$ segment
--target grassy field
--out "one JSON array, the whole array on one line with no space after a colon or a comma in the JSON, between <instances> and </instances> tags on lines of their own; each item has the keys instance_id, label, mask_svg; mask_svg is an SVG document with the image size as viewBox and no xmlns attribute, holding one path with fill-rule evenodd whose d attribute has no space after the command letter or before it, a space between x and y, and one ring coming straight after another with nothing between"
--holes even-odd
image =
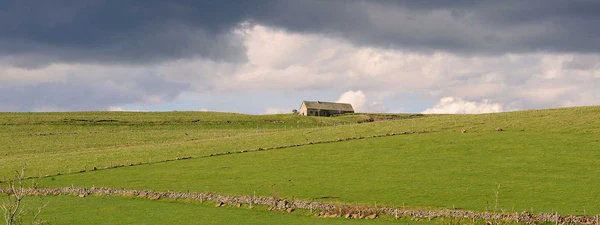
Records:
<instances>
[{"instance_id":1,"label":"grassy field","mask_svg":"<svg viewBox=\"0 0 600 225\"><path fill-rule=\"evenodd\" d=\"M216 208L213 203L206 203L202 204L198 202L178 200L164 200L154 201L146 199L115 197L91 196L83 198L68 196L57 196L59 197L30 198L25 202L30 213L36 211L35 207L47 202L49 203L39 218L40 221L51 224L399 224L416 223L407 219L401 220L386 218L375 220L351 220L340 218L317 218L305 211L298 211L291 213L276 211L268 211L262 208L255 209L239 208L232 206ZM432 224L439 223L439 221L421 221L417 224ZM32 215L28 215L23 221L31 221Z\"/></svg>"},{"instance_id":2,"label":"grassy field","mask_svg":"<svg viewBox=\"0 0 600 225\"><path fill-rule=\"evenodd\" d=\"M44 186L91 186L149 190L147 189L200 192L209 191L232 195L252 195L255 190L261 197L274 195L286 198L317 199L327 196L335 196L334 201L364 204L397 205L442 208L463 208L476 211L493 210L495 206L495 192L500 185L497 210L514 211L534 210L547 212L554 211L566 214L582 214L585 207L589 213L600 213L595 196L600 196L600 176L600 167L594 165L600 164L600 145L596 141L598 134L557 134L534 132L507 131L487 134L469 133L444 133L397 136L306 146L245 154L238 154L99 171L56 177L42 181Z\"/></svg>"},{"instance_id":3,"label":"grassy field","mask_svg":"<svg viewBox=\"0 0 600 225\"><path fill-rule=\"evenodd\" d=\"M241 150L280 146L350 137L410 131L457 132L464 128L470 132L489 131L498 127L531 131L546 131L570 133L592 132L598 133L598 107L579 107L579 108L544 110L482 115L439 115L359 124L355 121L365 121L365 115L355 115L327 118L314 118L285 115L253 116L239 114L195 112L143 113L124 112L92 113L37 113L0 113L0 136L0 174L9 174L24 163L28 162L31 175L41 175L73 172L94 167L100 168L112 165L153 162L180 157L198 157L220 152L236 152ZM194 124L198 121L209 121L204 124ZM118 122L98 122L100 121L120 121ZM409 118L409 114L402 117Z\"/></svg>"},{"instance_id":4,"label":"grassy field","mask_svg":"<svg viewBox=\"0 0 600 225\"><path fill-rule=\"evenodd\" d=\"M164 160L178 157L201 156L217 152L229 151L245 148L257 148L267 145L300 143L299 137L292 135L298 130L312 129L317 130L322 127L344 124L355 124L370 117L363 115L353 115L331 118L317 118L282 115L254 116L228 113L194 112L142 113L122 112L88 112L84 113L0 113L0 170L0 174L9 174L24 163L28 163L32 175L39 175L75 172L86 168ZM287 137L281 140L273 140L274 137Z\"/></svg>"},{"instance_id":5,"label":"grassy field","mask_svg":"<svg viewBox=\"0 0 600 225\"><path fill-rule=\"evenodd\" d=\"M406 206L414 208L461 208L478 211L539 211L569 214L599 214L600 210L595 197L599 195L600 152L600 106L570 108L473 115L354 115L326 118L301 117L290 115L275 115L255 116L226 113L198 112L140 113L127 112L45 113L0 113L0 178L6 179L26 161L32 176L60 173L69 175L53 176L40 181L43 187L76 186L103 186L117 188L211 192L234 195L257 195L368 205ZM309 145L305 143L396 133L409 134ZM211 154L291 145L303 144L303 146L207 157ZM140 165L94 171L89 169L131 163ZM156 163L164 160L189 156L193 159ZM373 118L383 121L369 122ZM89 172L75 173L84 169Z\"/></svg>"}]
</instances>

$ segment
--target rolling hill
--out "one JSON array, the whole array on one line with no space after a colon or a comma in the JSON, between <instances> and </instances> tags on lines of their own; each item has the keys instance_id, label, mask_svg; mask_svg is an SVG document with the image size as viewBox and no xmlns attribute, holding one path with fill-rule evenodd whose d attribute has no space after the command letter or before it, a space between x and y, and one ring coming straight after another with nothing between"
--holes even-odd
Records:
<instances>
[{"instance_id":1,"label":"rolling hill","mask_svg":"<svg viewBox=\"0 0 600 225\"><path fill-rule=\"evenodd\" d=\"M367 114L320 118L289 115L271 115L257 116L227 113L203 112L136 113L132 112L32 113L0 113L0 172L5 180L25 162L28 166L28 176L39 177L39 188L80 187L104 187L116 189L204 193L208 192L231 196L266 196L280 199L312 201L341 206L345 205L432 210L450 210L504 213L541 212L565 215L594 215L600 213L594 196L598 196L600 152L600 106L568 108L471 115ZM322 220L310 217L313 213L300 210L294 216L257 209L250 212L232 208L216 209L207 205L179 200L133 200L128 197L98 196L85 198L67 197L47 197L63 208L71 202L87 202L78 204L116 204L123 209L106 212L124 215L132 210L128 204L140 204L142 208L175 201L180 208L198 207L203 213L244 217L261 214L257 218L273 216L282 222L288 218L305 223ZM46 220L54 216L62 219L77 216L73 214L62 214L49 204ZM380 221L397 221L382 214ZM435 223L449 223L442 220L431 221ZM103 210L98 206L91 210Z\"/></svg>"}]
</instances>

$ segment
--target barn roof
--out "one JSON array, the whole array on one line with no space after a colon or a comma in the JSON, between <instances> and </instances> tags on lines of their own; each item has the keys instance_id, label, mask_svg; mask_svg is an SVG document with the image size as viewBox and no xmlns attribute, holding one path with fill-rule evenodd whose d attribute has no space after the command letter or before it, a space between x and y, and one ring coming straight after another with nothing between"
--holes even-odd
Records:
<instances>
[{"instance_id":1,"label":"barn roof","mask_svg":"<svg viewBox=\"0 0 600 225\"><path fill-rule=\"evenodd\" d=\"M320 101L303 101L303 103L306 107L310 109L327 110L350 111L354 111L354 110L351 104L345 103L324 102Z\"/></svg>"}]
</instances>

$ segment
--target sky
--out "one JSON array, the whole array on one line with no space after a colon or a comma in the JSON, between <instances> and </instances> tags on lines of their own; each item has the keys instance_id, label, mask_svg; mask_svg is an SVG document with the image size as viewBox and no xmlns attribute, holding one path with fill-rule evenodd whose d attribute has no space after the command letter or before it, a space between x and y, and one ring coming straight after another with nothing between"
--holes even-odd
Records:
<instances>
[{"instance_id":1,"label":"sky","mask_svg":"<svg viewBox=\"0 0 600 225\"><path fill-rule=\"evenodd\" d=\"M377 0L270 0L170 1L140 0L106 1L0 0L0 111L207 111L218 111L257 114L287 113L299 108L302 100L314 100L352 103L357 112L430 113L482 113L577 106L600 105L600 0L469 1L465 0L395 1Z\"/></svg>"}]
</instances>

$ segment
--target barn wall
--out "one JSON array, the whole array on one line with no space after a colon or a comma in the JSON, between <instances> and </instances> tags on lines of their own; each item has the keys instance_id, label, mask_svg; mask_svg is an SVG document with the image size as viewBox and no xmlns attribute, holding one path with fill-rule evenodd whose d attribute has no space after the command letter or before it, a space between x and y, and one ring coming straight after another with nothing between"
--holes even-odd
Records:
<instances>
[{"instance_id":1,"label":"barn wall","mask_svg":"<svg viewBox=\"0 0 600 225\"><path fill-rule=\"evenodd\" d=\"M301 105L300 109L298 111L298 115L309 116L326 116L342 114L347 113L353 113L353 111L333 110L328 110L326 109L320 110L313 108L308 108L304 102Z\"/></svg>"},{"instance_id":2,"label":"barn wall","mask_svg":"<svg viewBox=\"0 0 600 225\"><path fill-rule=\"evenodd\" d=\"M307 109L304 103L303 103L300 108L299 111L299 115L304 115L304 116L308 115L307 110Z\"/></svg>"}]
</instances>

